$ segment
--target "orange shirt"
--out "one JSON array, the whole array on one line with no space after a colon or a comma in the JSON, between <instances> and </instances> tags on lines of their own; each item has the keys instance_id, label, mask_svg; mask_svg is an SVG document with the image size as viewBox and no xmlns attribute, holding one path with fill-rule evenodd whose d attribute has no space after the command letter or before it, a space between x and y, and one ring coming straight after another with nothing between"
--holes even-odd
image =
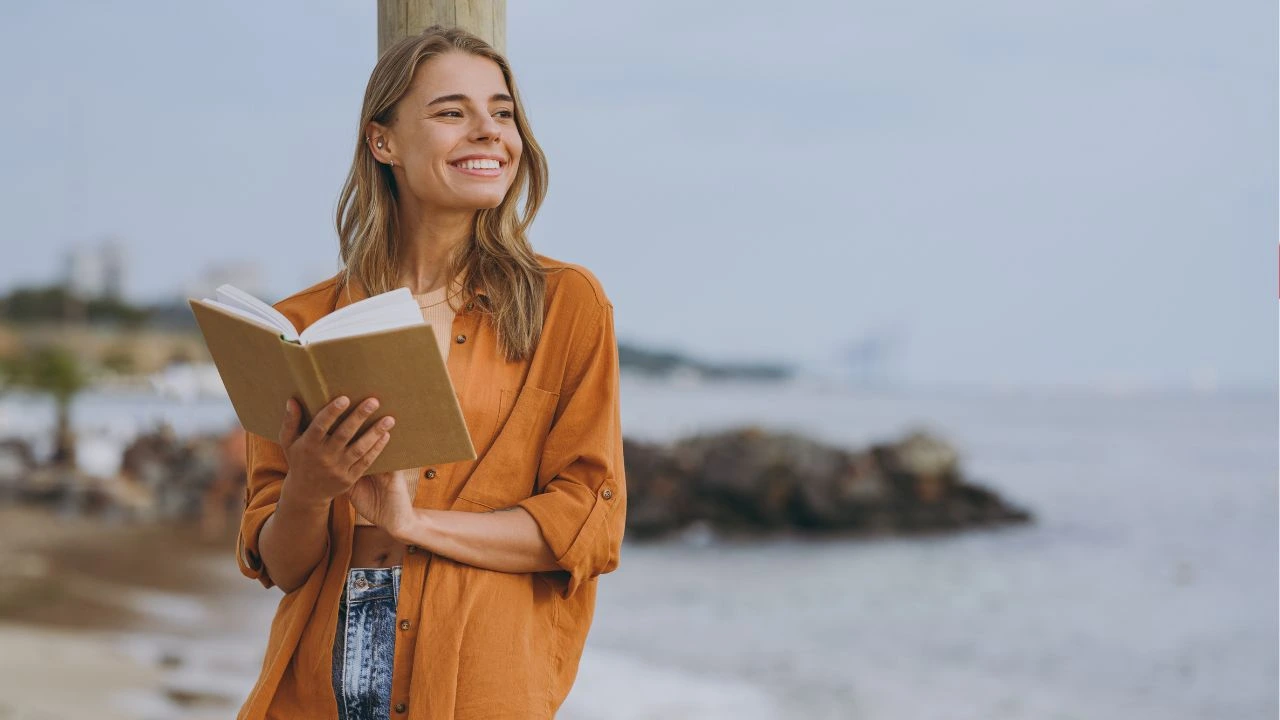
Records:
<instances>
[{"instance_id":1,"label":"orange shirt","mask_svg":"<svg viewBox=\"0 0 1280 720\"><path fill-rule=\"evenodd\" d=\"M403 560L397 629L393 675L392 718L501 720L552 717L572 687L593 613L598 575L617 568L624 526L626 495L620 422L618 353L611 304L596 277L584 268L538 255L548 274L543 334L535 352L523 362L506 362L488 316L468 305L454 317L448 367L478 458L421 470L414 502L416 507L478 512L520 505L534 517L561 570L523 574L486 571L411 547ZM301 587L283 596L273 620L260 677L237 717L242 720L338 717L331 681L331 656L340 599L349 564L356 512L345 495L332 503L326 556ZM248 484L237 555L240 572L270 588L274 584L260 561L257 534L274 509L288 465L279 443L250 433L247 454ZM336 276L275 304L300 330L329 312L367 296L360 287L338 294Z\"/></svg>"}]
</instances>

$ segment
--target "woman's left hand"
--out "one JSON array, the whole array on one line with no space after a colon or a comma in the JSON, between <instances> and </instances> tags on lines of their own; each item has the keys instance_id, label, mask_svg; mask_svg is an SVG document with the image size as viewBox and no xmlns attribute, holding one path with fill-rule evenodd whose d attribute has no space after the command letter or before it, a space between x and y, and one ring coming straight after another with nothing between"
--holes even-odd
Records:
<instances>
[{"instance_id":1,"label":"woman's left hand","mask_svg":"<svg viewBox=\"0 0 1280 720\"><path fill-rule=\"evenodd\" d=\"M407 481L417 478L414 470L402 470L362 476L350 490L351 503L362 516L394 536L398 536L413 522L414 510L408 490Z\"/></svg>"}]
</instances>

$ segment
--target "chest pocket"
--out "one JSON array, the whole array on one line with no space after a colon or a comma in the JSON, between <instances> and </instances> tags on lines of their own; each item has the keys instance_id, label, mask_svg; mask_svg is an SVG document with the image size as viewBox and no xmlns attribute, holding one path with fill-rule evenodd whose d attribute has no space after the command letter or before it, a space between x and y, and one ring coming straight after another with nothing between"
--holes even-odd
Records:
<instances>
[{"instance_id":1,"label":"chest pocket","mask_svg":"<svg viewBox=\"0 0 1280 720\"><path fill-rule=\"evenodd\" d=\"M559 394L526 384L519 389L501 389L496 433L488 449L459 493L458 498L490 510L504 509L534 494L537 470L559 399Z\"/></svg>"}]
</instances>

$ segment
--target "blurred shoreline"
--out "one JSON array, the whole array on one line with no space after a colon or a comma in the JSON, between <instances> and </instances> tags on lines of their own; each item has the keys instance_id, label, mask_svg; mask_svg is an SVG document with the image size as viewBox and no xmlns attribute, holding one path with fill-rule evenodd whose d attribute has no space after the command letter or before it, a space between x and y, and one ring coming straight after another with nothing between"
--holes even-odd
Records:
<instances>
[{"instance_id":1,"label":"blurred shoreline","mask_svg":"<svg viewBox=\"0 0 1280 720\"><path fill-rule=\"evenodd\" d=\"M261 603L268 598L240 577L233 562L234 526L216 540L204 539L193 523L118 524L89 517L69 517L36 507L0 506L0 644L6 648L0 667L0 718L92 717L96 718L181 717L228 717L234 714L244 668L237 662L235 683L228 683L216 674L192 673L191 641L225 632L244 634L245 625L213 610ZM219 687L235 686L228 694L220 694Z\"/></svg>"}]
</instances>

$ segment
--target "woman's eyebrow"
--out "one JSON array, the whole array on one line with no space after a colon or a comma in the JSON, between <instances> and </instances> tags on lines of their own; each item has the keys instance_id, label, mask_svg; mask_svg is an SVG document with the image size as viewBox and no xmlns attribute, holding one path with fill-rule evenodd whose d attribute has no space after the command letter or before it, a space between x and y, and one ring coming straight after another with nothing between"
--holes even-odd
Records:
<instances>
[{"instance_id":1,"label":"woman's eyebrow","mask_svg":"<svg viewBox=\"0 0 1280 720\"><path fill-rule=\"evenodd\" d=\"M448 102L465 102L470 99L464 94L451 94L438 97L426 105L431 106ZM504 93L497 93L490 97L490 102L513 102L513 98L509 95Z\"/></svg>"}]
</instances>

